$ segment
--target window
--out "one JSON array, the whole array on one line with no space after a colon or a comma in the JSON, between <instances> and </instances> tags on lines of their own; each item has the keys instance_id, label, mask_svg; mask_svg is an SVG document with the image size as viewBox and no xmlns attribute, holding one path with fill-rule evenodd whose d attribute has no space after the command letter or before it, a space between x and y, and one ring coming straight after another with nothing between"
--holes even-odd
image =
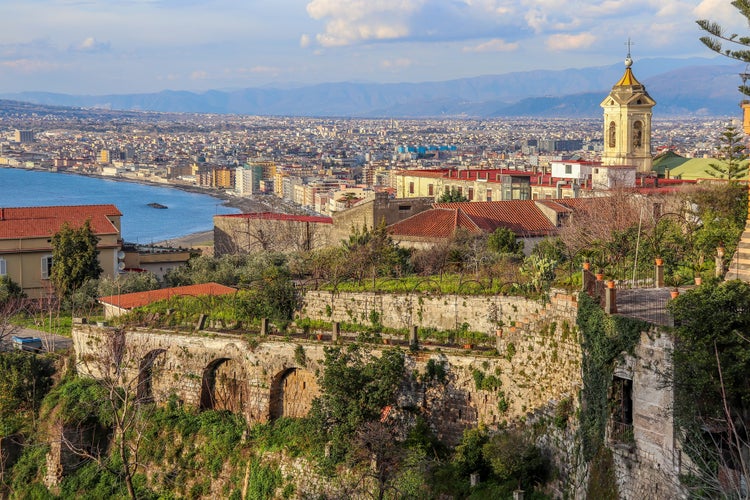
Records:
<instances>
[{"instance_id":1,"label":"window","mask_svg":"<svg viewBox=\"0 0 750 500\"><path fill-rule=\"evenodd\" d=\"M414 194L414 182L410 182L409 185L409 194Z\"/></svg>"},{"instance_id":2,"label":"window","mask_svg":"<svg viewBox=\"0 0 750 500\"><path fill-rule=\"evenodd\" d=\"M6 262L5 259L1 258L0 259L0 276L3 276L7 274Z\"/></svg>"},{"instance_id":3,"label":"window","mask_svg":"<svg viewBox=\"0 0 750 500\"><path fill-rule=\"evenodd\" d=\"M434 188L433 184L428 184L428 194L429 196L433 196L434 194Z\"/></svg>"},{"instance_id":4,"label":"window","mask_svg":"<svg viewBox=\"0 0 750 500\"><path fill-rule=\"evenodd\" d=\"M633 389L631 380L622 378L615 376L613 380L609 405L611 409L611 439L615 442L632 443L633 439Z\"/></svg>"},{"instance_id":5,"label":"window","mask_svg":"<svg viewBox=\"0 0 750 500\"><path fill-rule=\"evenodd\" d=\"M474 189L472 188L468 188L468 197L467 195L468 201L473 201L474 197Z\"/></svg>"},{"instance_id":6,"label":"window","mask_svg":"<svg viewBox=\"0 0 750 500\"><path fill-rule=\"evenodd\" d=\"M491 189L487 189L486 194L486 201L492 201L492 191Z\"/></svg>"},{"instance_id":7,"label":"window","mask_svg":"<svg viewBox=\"0 0 750 500\"><path fill-rule=\"evenodd\" d=\"M566 164L565 167L565 174L572 174L572 165L568 164Z\"/></svg>"},{"instance_id":8,"label":"window","mask_svg":"<svg viewBox=\"0 0 750 500\"><path fill-rule=\"evenodd\" d=\"M49 279L53 263L51 254L41 258L41 279Z\"/></svg>"},{"instance_id":9,"label":"window","mask_svg":"<svg viewBox=\"0 0 750 500\"><path fill-rule=\"evenodd\" d=\"M608 147L613 148L616 146L616 125L614 121L613 121L609 123L608 136Z\"/></svg>"},{"instance_id":10,"label":"window","mask_svg":"<svg viewBox=\"0 0 750 500\"><path fill-rule=\"evenodd\" d=\"M639 149L642 145L643 127L642 121L636 121L633 126L633 146Z\"/></svg>"}]
</instances>

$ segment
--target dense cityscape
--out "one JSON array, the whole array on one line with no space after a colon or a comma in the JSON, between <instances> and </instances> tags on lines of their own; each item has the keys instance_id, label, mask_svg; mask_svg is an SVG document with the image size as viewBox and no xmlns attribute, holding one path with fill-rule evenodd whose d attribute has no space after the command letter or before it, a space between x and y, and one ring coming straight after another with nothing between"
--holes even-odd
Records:
<instances>
[{"instance_id":1,"label":"dense cityscape","mask_svg":"<svg viewBox=\"0 0 750 500\"><path fill-rule=\"evenodd\" d=\"M169 115L129 113L124 117L112 116L91 118L48 115L41 117L4 117L0 123L0 166L76 173L215 190L234 196L273 195L313 212L328 214L336 210L342 193L356 191L361 198L375 191L396 190L395 173L410 169L476 169L549 170L550 161L572 158L593 161L601 156L603 140L601 120L549 120L527 119L497 120L375 120L250 117L215 115ZM654 119L652 145L656 154L669 150L688 159L710 157L717 151L719 134L727 118Z\"/></svg>"}]
</instances>

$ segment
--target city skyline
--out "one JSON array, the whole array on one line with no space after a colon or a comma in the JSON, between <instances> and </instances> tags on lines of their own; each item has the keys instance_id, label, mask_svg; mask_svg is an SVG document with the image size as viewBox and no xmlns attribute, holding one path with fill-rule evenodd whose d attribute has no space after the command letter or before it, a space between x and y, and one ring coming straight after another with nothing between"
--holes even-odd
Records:
<instances>
[{"instance_id":1,"label":"city skyline","mask_svg":"<svg viewBox=\"0 0 750 500\"><path fill-rule=\"evenodd\" d=\"M625 58L627 38L634 40L633 59L663 57L692 58L712 55L699 41L700 32L694 20L708 17L741 34L745 28L728 0L679 1L665 0L607 1L595 6L573 1L532 0L521 2L506 0L383 0L375 3L358 0L282 0L275 2L238 2L230 0L133 0L114 2L99 0L10 0L0 4L0 18L7 20L0 34L0 92L42 91L84 94L155 92L166 89L200 92L211 89L234 89L268 85L289 86L341 81L386 83L435 81L539 69L558 69L608 65Z\"/></svg>"}]
</instances>

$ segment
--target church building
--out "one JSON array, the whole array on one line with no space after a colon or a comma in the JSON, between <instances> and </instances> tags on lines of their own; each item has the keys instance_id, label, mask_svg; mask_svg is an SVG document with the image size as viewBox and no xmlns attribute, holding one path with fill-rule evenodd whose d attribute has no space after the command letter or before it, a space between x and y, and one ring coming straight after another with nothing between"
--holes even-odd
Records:
<instances>
[{"instance_id":1,"label":"church building","mask_svg":"<svg viewBox=\"0 0 750 500\"><path fill-rule=\"evenodd\" d=\"M625 62L625 72L623 76L613 87L609 95L602 101L601 106L604 110L604 147L602 157L602 166L635 166L638 172L650 172L652 168L651 141L651 128L652 108L656 103L649 95L644 85L636 79L631 69L633 62L628 52Z\"/></svg>"}]
</instances>

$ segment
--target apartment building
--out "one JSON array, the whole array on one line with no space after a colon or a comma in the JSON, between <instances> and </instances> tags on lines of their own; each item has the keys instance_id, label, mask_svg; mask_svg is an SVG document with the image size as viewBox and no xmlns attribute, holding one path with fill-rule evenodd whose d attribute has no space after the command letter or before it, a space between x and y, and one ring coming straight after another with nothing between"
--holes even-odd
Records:
<instances>
[{"instance_id":1,"label":"apartment building","mask_svg":"<svg viewBox=\"0 0 750 500\"><path fill-rule=\"evenodd\" d=\"M99 240L97 245L99 262L103 270L102 276L115 276L118 271L118 254L122 245L120 219L122 215L117 207L110 205L57 206L45 207L0 208L0 275L7 276L20 286L30 298L40 298L52 293L52 286L49 279L53 264L51 239L66 223L72 227L80 227L88 220L93 232Z\"/></svg>"}]
</instances>

